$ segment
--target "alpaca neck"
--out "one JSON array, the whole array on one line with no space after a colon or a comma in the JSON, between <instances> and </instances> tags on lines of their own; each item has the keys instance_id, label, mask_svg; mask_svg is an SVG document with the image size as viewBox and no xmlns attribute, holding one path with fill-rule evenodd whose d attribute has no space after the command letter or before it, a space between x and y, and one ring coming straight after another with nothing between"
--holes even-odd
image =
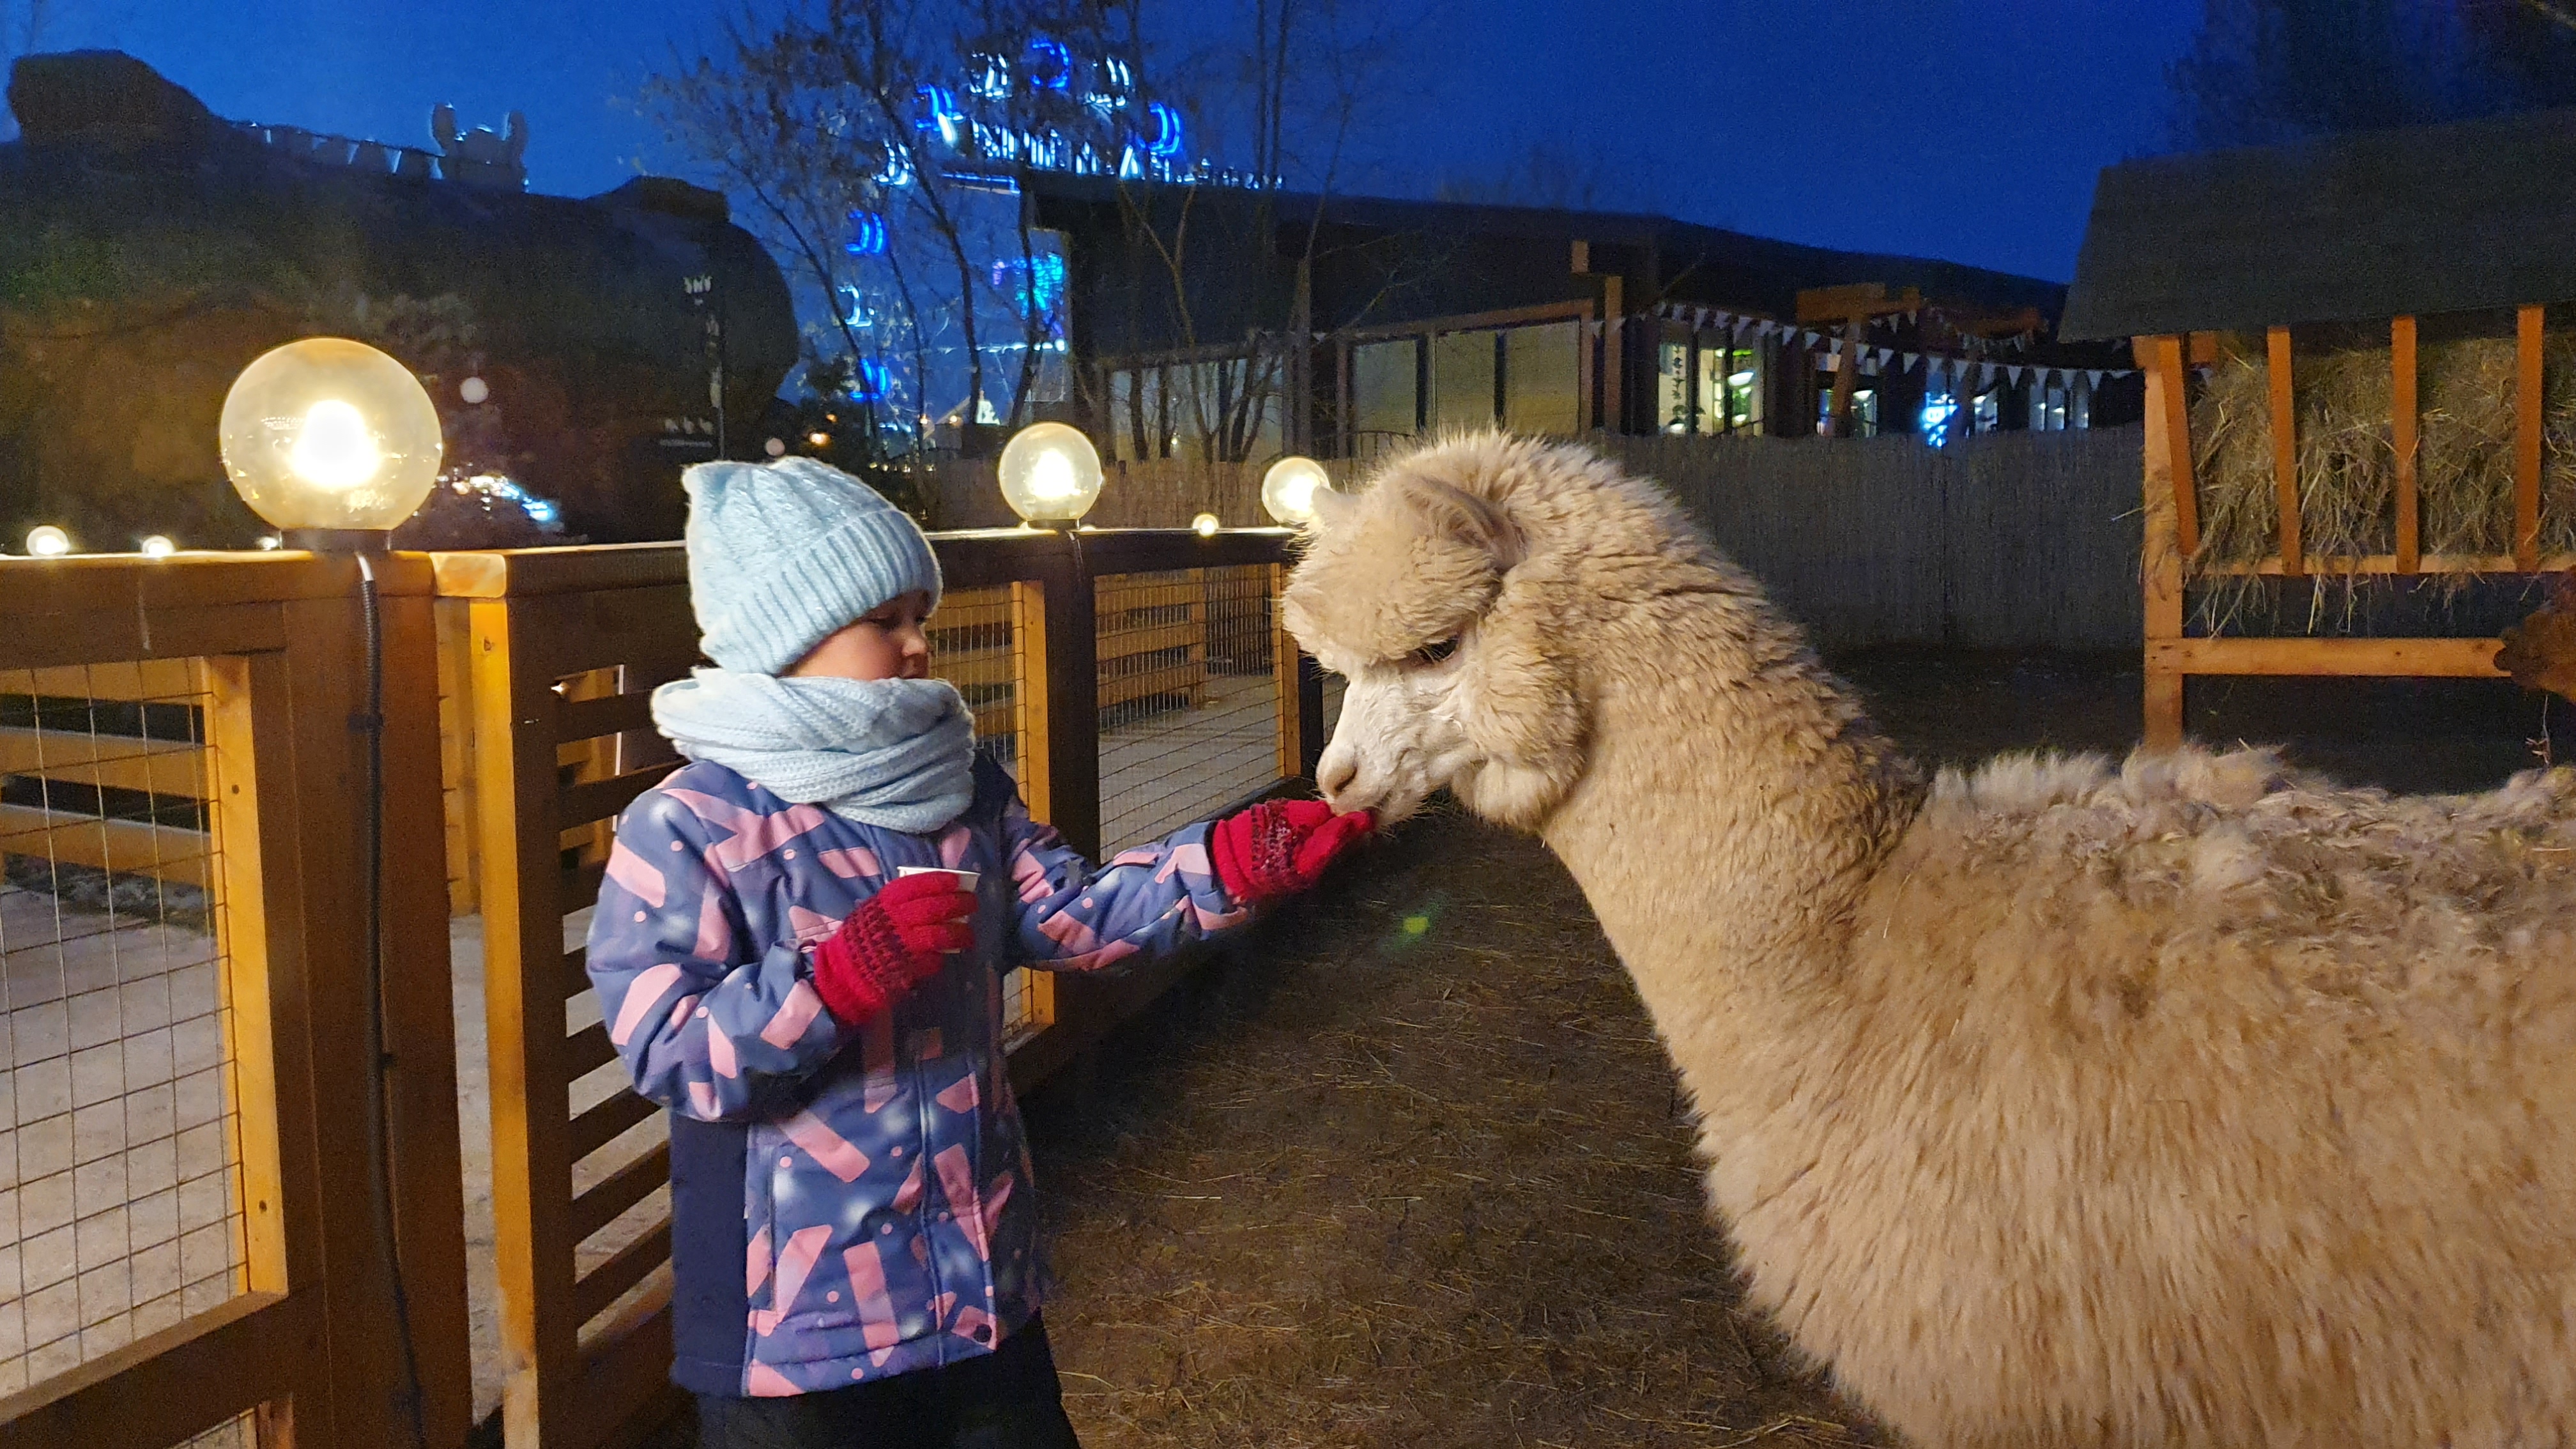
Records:
<instances>
[{"instance_id":1,"label":"alpaca neck","mask_svg":"<svg viewBox=\"0 0 2576 1449\"><path fill-rule=\"evenodd\" d=\"M1695 601L1706 629L1664 615L1601 638L1589 692L1597 704L1588 770L1542 833L1586 893L1706 1116L1720 1117L1730 1093L1786 1090L1748 1080L1747 1063L1762 1058L1819 1062L1817 1035L1846 1029L1837 1005L1845 941L1856 902L1923 798L1921 777L1764 604L1741 595L1713 594Z\"/></svg>"}]
</instances>

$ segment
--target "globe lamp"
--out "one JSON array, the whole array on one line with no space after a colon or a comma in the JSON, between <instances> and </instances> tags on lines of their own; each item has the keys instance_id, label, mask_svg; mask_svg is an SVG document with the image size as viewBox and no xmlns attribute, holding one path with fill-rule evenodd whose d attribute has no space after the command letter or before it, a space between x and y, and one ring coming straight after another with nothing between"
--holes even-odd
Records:
<instances>
[{"instance_id":1,"label":"globe lamp","mask_svg":"<svg viewBox=\"0 0 2576 1449\"><path fill-rule=\"evenodd\" d=\"M1201 537L1212 537L1220 531L1221 523L1217 516L1212 513L1203 512L1195 516L1190 527Z\"/></svg>"},{"instance_id":2,"label":"globe lamp","mask_svg":"<svg viewBox=\"0 0 2576 1449\"><path fill-rule=\"evenodd\" d=\"M177 551L174 541L166 535L155 534L143 538L139 543L138 550L143 556L157 559L171 557Z\"/></svg>"},{"instance_id":3,"label":"globe lamp","mask_svg":"<svg viewBox=\"0 0 2576 1449\"><path fill-rule=\"evenodd\" d=\"M219 426L220 453L236 490L254 513L279 528L288 547L357 552L382 552L389 532L413 514L434 488L443 453L439 416L427 392L403 365L374 348L347 339L308 338L273 350L244 369L226 397Z\"/></svg>"},{"instance_id":4,"label":"globe lamp","mask_svg":"<svg viewBox=\"0 0 2576 1449\"><path fill-rule=\"evenodd\" d=\"M71 541L65 530L53 525L41 525L31 530L25 540L26 552L33 557L61 557L71 552Z\"/></svg>"},{"instance_id":5,"label":"globe lamp","mask_svg":"<svg viewBox=\"0 0 2576 1449\"><path fill-rule=\"evenodd\" d=\"M1102 471L1096 448L1082 432L1066 424L1041 421L1022 430L1004 447L998 463L999 483L1007 503L1026 523L1069 527L1089 511L1101 493Z\"/></svg>"},{"instance_id":6,"label":"globe lamp","mask_svg":"<svg viewBox=\"0 0 2576 1449\"><path fill-rule=\"evenodd\" d=\"M1330 488L1330 476L1318 462L1299 456L1287 456L1273 464L1264 475L1260 495L1263 508L1275 522L1285 526L1305 526L1314 518L1313 500L1317 490Z\"/></svg>"}]
</instances>

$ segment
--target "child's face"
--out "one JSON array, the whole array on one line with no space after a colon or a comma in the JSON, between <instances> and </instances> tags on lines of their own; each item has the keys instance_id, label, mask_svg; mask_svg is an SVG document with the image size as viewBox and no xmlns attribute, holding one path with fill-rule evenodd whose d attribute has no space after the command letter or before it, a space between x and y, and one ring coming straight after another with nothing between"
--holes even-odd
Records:
<instances>
[{"instance_id":1,"label":"child's face","mask_svg":"<svg viewBox=\"0 0 2576 1449\"><path fill-rule=\"evenodd\" d=\"M929 647L923 626L928 614L928 597L916 590L898 597L824 639L805 657L785 671L789 677L835 677L863 681L925 678L929 671Z\"/></svg>"}]
</instances>

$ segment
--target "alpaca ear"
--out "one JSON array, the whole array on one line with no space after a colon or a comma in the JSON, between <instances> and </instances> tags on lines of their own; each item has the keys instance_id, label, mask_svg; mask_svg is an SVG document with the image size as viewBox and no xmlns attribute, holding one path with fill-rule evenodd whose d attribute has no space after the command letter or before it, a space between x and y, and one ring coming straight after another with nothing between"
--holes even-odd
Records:
<instances>
[{"instance_id":1,"label":"alpaca ear","mask_svg":"<svg viewBox=\"0 0 2576 1449\"><path fill-rule=\"evenodd\" d=\"M1320 534L1335 531L1350 518L1358 503L1355 496L1327 486L1317 488L1311 496L1314 531Z\"/></svg>"},{"instance_id":2,"label":"alpaca ear","mask_svg":"<svg viewBox=\"0 0 2576 1449\"><path fill-rule=\"evenodd\" d=\"M1497 576L1507 572L1524 557L1524 542L1518 529L1497 504L1447 483L1420 477L1407 477L1401 484L1405 500L1420 520L1424 534L1447 538L1491 556Z\"/></svg>"}]
</instances>

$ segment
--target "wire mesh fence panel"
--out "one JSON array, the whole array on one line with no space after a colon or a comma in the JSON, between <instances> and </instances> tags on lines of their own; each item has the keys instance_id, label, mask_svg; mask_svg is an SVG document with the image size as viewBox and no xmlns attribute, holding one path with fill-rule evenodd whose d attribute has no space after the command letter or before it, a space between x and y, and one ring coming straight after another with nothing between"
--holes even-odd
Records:
<instances>
[{"instance_id":1,"label":"wire mesh fence panel","mask_svg":"<svg viewBox=\"0 0 2576 1449\"><path fill-rule=\"evenodd\" d=\"M956 685L973 713L977 747L1017 778L1024 748L1021 725L1021 682L1030 676L1022 658L1022 645L1014 624L1014 597L1011 588L958 589L945 595L928 627L933 674Z\"/></svg>"},{"instance_id":2,"label":"wire mesh fence panel","mask_svg":"<svg viewBox=\"0 0 2576 1449\"><path fill-rule=\"evenodd\" d=\"M1279 778L1281 684L1270 567L1254 565L1106 576L1097 580L1095 602L1103 849L1111 854L1203 817Z\"/></svg>"},{"instance_id":3,"label":"wire mesh fence panel","mask_svg":"<svg viewBox=\"0 0 2576 1449\"><path fill-rule=\"evenodd\" d=\"M247 1287L239 1096L220 895L222 821L210 798L203 661L159 660L0 672L0 1001L8 1017L7 1072L0 1080L0 1393L18 1391L229 1300Z\"/></svg>"},{"instance_id":4,"label":"wire mesh fence panel","mask_svg":"<svg viewBox=\"0 0 2576 1449\"><path fill-rule=\"evenodd\" d=\"M944 597L929 626L933 673L957 686L974 715L976 746L1018 780L1028 751L1026 681L1039 676L1026 657L1026 640L1016 623L1020 604L1010 587L955 590ZM1005 1045L1014 1046L1034 1035L1053 1019L1050 985L1030 970L1012 969L1001 982L1001 1009Z\"/></svg>"}]
</instances>

